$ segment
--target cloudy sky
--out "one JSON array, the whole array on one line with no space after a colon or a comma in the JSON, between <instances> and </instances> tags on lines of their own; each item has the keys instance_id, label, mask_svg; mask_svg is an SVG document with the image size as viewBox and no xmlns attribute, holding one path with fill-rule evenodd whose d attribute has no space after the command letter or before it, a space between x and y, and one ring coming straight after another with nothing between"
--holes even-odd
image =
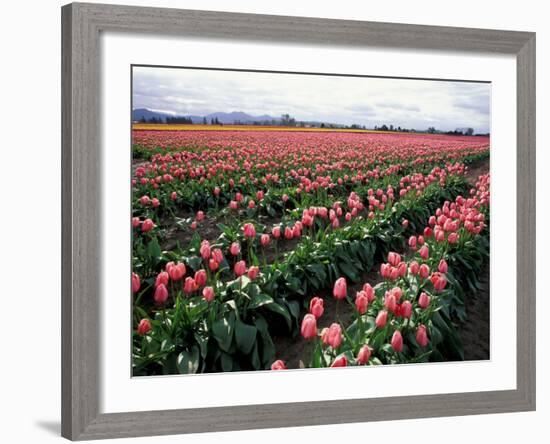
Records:
<instances>
[{"instance_id":1,"label":"cloudy sky","mask_svg":"<svg viewBox=\"0 0 550 444\"><path fill-rule=\"evenodd\" d=\"M441 130L453 130L457 128L473 127L477 133L489 132L490 120L490 84L478 83L393 79L341 77L329 76L198 70L193 69L133 67L133 108L143 108L180 115L205 115L210 113L240 111L256 116L265 114L276 117L287 113L298 120L350 124L354 123L371 127L384 124L424 130L431 126Z\"/></svg>"}]
</instances>

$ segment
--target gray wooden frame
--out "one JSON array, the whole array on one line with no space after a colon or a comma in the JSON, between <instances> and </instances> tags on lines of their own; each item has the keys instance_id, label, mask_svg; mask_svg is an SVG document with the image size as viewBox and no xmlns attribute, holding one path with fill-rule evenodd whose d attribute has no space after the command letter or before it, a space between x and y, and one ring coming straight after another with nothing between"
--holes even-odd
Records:
<instances>
[{"instance_id":1,"label":"gray wooden frame","mask_svg":"<svg viewBox=\"0 0 550 444\"><path fill-rule=\"evenodd\" d=\"M74 440L310 425L535 410L535 33L521 32L260 15L75 3L62 7L62 435ZM102 31L145 33L318 44L336 46L370 46L510 54L517 58L517 390L363 399L105 414L99 411L99 299L100 283L100 176L99 97L100 59L99 36Z\"/></svg>"}]
</instances>

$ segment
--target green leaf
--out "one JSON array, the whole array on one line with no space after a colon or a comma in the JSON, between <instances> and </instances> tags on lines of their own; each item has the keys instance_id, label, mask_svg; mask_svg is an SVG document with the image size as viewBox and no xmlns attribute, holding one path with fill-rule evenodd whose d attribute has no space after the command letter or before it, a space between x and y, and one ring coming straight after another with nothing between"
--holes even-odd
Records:
<instances>
[{"instance_id":1,"label":"green leaf","mask_svg":"<svg viewBox=\"0 0 550 444\"><path fill-rule=\"evenodd\" d=\"M273 303L265 305L265 308L280 315L284 317L287 323L289 329L291 329L292 325L292 321L289 313L287 309L286 309L280 305L274 302Z\"/></svg>"},{"instance_id":2,"label":"green leaf","mask_svg":"<svg viewBox=\"0 0 550 444\"><path fill-rule=\"evenodd\" d=\"M249 354L256 341L257 330L256 327L244 323L239 320L237 320L235 324L235 337L237 346L240 351L245 354Z\"/></svg>"},{"instance_id":3,"label":"green leaf","mask_svg":"<svg viewBox=\"0 0 550 444\"><path fill-rule=\"evenodd\" d=\"M251 302L248 307L250 309L254 309L264 305L273 303L274 302L272 297L268 295L264 294L257 294L253 297L251 297Z\"/></svg>"},{"instance_id":4,"label":"green leaf","mask_svg":"<svg viewBox=\"0 0 550 444\"><path fill-rule=\"evenodd\" d=\"M184 351L179 354L177 358L177 367L180 374L189 374L196 373L198 369L200 356L198 347L193 346L190 351Z\"/></svg>"},{"instance_id":5,"label":"green leaf","mask_svg":"<svg viewBox=\"0 0 550 444\"><path fill-rule=\"evenodd\" d=\"M212 325L213 334L220 347L224 351L229 351L233 338L234 327L235 321L235 316L233 312L231 312L228 317L215 321Z\"/></svg>"}]
</instances>

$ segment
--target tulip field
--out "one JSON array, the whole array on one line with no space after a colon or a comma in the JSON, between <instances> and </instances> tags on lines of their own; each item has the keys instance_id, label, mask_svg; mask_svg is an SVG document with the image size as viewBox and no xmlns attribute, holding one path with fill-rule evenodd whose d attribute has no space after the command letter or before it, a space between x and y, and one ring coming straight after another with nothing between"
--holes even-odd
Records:
<instances>
[{"instance_id":1,"label":"tulip field","mask_svg":"<svg viewBox=\"0 0 550 444\"><path fill-rule=\"evenodd\" d=\"M133 129L132 228L133 376L417 363L462 360L467 346L459 332L468 321L468 300L480 290L480 271L487 266L489 255L490 177L487 170L474 170L477 165L488 165L490 137L374 132L163 130Z\"/></svg>"}]
</instances>

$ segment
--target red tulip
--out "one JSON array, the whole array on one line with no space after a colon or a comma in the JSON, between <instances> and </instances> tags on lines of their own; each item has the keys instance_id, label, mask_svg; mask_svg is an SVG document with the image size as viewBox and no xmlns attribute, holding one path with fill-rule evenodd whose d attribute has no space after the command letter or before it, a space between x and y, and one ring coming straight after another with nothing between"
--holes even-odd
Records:
<instances>
[{"instance_id":1,"label":"red tulip","mask_svg":"<svg viewBox=\"0 0 550 444\"><path fill-rule=\"evenodd\" d=\"M306 339L311 339L317 337L317 327L315 315L307 313L304 317L302 321L301 328L301 335Z\"/></svg>"},{"instance_id":2,"label":"red tulip","mask_svg":"<svg viewBox=\"0 0 550 444\"><path fill-rule=\"evenodd\" d=\"M342 278L337 279L334 285L333 292L334 299L341 300L347 297L347 283L345 277L340 277Z\"/></svg>"}]
</instances>

